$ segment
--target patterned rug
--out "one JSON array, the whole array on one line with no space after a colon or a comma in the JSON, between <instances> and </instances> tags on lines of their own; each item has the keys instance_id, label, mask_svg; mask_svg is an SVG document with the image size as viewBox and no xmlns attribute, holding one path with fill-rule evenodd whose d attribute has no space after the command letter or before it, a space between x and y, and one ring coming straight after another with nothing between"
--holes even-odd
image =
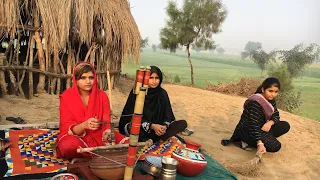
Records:
<instances>
[{"instance_id":1,"label":"patterned rug","mask_svg":"<svg viewBox=\"0 0 320 180\"><path fill-rule=\"evenodd\" d=\"M66 165L70 162L66 159L57 159L54 152L56 145L56 141L59 131L57 130L5 130L5 136L7 141L11 141L11 144L9 148L6 152L5 157L8 167L8 171L4 177L8 177L13 176L24 174L31 174L46 173L61 172L66 170Z\"/></svg>"},{"instance_id":2,"label":"patterned rug","mask_svg":"<svg viewBox=\"0 0 320 180\"><path fill-rule=\"evenodd\" d=\"M11 142L10 146L7 150L5 155L5 159L8 166L8 170L4 177L8 177L26 174L35 174L46 173L61 172L66 170L66 167L69 162L67 159L56 159L55 154L56 140L59 133L59 130L50 130L46 129L44 130L5 130L5 136L6 140ZM145 157L149 155L156 156L170 156L178 147L183 148L184 146L177 138L173 137L162 143L156 143L150 146L141 148L137 153L137 157L139 157L139 160L144 160Z\"/></svg>"},{"instance_id":3,"label":"patterned rug","mask_svg":"<svg viewBox=\"0 0 320 180\"><path fill-rule=\"evenodd\" d=\"M137 155L139 158L139 160L144 160L146 156L170 156L178 147L180 148L184 148L184 145L175 137L173 137L164 142L160 143L159 142L147 147L147 146L142 148L138 151Z\"/></svg>"}]
</instances>

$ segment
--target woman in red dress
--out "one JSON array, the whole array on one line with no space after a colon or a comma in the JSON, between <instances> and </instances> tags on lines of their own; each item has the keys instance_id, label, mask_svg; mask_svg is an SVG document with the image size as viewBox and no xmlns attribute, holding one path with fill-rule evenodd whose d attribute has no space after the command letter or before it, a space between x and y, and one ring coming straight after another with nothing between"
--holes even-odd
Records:
<instances>
[{"instance_id":1,"label":"woman in red dress","mask_svg":"<svg viewBox=\"0 0 320 180\"><path fill-rule=\"evenodd\" d=\"M60 157L72 158L87 157L91 157L91 154L87 153L77 153L76 150L80 147L93 147L107 145L110 143L111 131L110 123L104 124L102 126L101 122L110 122L110 107L109 100L105 92L99 89L98 88L97 78L95 70L89 63L81 62L76 65L73 72L73 87L68 89L60 95L60 132L57 143L57 156ZM128 142L128 138L115 131L115 140L116 144Z\"/></svg>"}]
</instances>

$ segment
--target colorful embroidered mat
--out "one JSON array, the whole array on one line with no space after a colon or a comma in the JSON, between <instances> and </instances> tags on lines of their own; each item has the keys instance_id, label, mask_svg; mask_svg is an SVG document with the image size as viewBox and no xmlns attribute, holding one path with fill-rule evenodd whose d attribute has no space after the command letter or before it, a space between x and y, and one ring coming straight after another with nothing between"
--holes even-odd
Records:
<instances>
[{"instance_id":1,"label":"colorful embroidered mat","mask_svg":"<svg viewBox=\"0 0 320 180\"><path fill-rule=\"evenodd\" d=\"M184 146L177 138L173 137L162 143L155 143L152 145L148 147L144 147L139 150L137 154L137 155L139 158L139 160L144 160L145 157L150 155L151 156L170 156L178 147L180 148L184 148Z\"/></svg>"},{"instance_id":2,"label":"colorful embroidered mat","mask_svg":"<svg viewBox=\"0 0 320 180\"><path fill-rule=\"evenodd\" d=\"M69 163L67 159L57 159L54 152L56 145L56 141L59 131L57 130L10 130L5 132L6 140L11 141L11 144L9 148L6 152L5 158L7 162L8 167L8 171L4 177L14 176L24 174L29 174L48 173L66 171L66 165Z\"/></svg>"}]
</instances>

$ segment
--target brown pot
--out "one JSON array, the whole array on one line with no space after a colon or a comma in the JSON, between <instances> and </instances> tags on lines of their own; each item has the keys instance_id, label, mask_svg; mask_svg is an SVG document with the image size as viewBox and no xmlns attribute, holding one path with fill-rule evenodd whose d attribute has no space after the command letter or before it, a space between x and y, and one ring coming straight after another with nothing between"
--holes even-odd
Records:
<instances>
[{"instance_id":1,"label":"brown pot","mask_svg":"<svg viewBox=\"0 0 320 180\"><path fill-rule=\"evenodd\" d=\"M126 156L127 152L116 152L114 153L108 153L102 154L104 153L98 153L101 155L109 159L111 159L117 162L119 162L117 163L114 162L101 157L96 157L91 160L89 166L94 175L95 175L101 179L108 180L119 180L124 178L125 167L126 161ZM118 163L122 163L120 164L119 165Z\"/></svg>"}]
</instances>

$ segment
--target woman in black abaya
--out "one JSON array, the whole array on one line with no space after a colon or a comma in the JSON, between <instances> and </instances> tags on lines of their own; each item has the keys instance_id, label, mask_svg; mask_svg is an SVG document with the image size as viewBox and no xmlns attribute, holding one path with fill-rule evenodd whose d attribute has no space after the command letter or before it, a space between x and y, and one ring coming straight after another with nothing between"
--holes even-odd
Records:
<instances>
[{"instance_id":1,"label":"woman in black abaya","mask_svg":"<svg viewBox=\"0 0 320 180\"><path fill-rule=\"evenodd\" d=\"M145 100L142 121L140 130L139 141L145 141L151 139L155 142L162 140L164 141L184 130L187 126L187 122L184 120L176 120L172 111L171 104L167 92L161 86L163 78L162 72L159 68L155 66L151 66L151 72L148 91ZM119 124L119 132L127 136L131 135L130 134L131 120L134 109L135 101L136 97L132 90L129 95L128 99L124 108L122 114Z\"/></svg>"}]
</instances>

